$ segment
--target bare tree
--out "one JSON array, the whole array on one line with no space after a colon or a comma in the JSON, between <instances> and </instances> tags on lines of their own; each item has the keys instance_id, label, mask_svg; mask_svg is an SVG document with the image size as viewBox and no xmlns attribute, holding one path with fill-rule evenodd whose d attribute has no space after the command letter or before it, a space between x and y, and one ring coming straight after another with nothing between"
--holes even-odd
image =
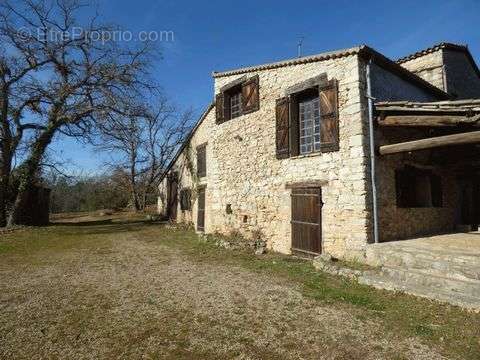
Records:
<instances>
[{"instance_id":1,"label":"bare tree","mask_svg":"<svg viewBox=\"0 0 480 360\"><path fill-rule=\"evenodd\" d=\"M31 37L26 37L20 32L19 22L12 18L12 14L7 3L0 3L0 37L1 41L0 56L0 226L4 226L6 222L6 202L11 180L11 175L14 158L24 136L25 131L40 129L39 125L33 121L27 122L22 122L25 113L34 113L39 94L32 92L26 94L25 90L34 79L33 74L41 69L51 61L50 57L45 56L45 52L40 50L46 44L36 41L32 41Z\"/></svg>"},{"instance_id":2,"label":"bare tree","mask_svg":"<svg viewBox=\"0 0 480 360\"><path fill-rule=\"evenodd\" d=\"M117 41L111 36L118 28L99 24L96 16L83 23L79 23L76 17L83 7L89 5L78 0L25 0L12 2L5 0L0 4L0 26L2 38L6 40L3 50L5 69L0 69L0 85L7 89L6 95L1 94L2 109L2 187L11 171L11 158L16 150L25 130L30 130L27 155L17 171L19 175L19 188L7 221L9 226L18 222L20 210L25 202L46 151L53 139L59 135L83 138L90 135L97 125L120 108L119 104L128 103L129 99L136 98L143 90L151 88L148 71L152 58L153 48L147 43L136 43L134 47ZM133 114L134 109L128 109L128 115ZM11 83L21 75L21 79Z\"/></svg>"},{"instance_id":3,"label":"bare tree","mask_svg":"<svg viewBox=\"0 0 480 360\"><path fill-rule=\"evenodd\" d=\"M136 211L145 209L148 194L156 193L160 176L184 140L191 127L192 115L191 111L180 112L173 106L169 102L163 95L154 99L151 105L145 107L143 114L136 116L124 116L116 114L110 114L109 121L104 122L101 149L115 153L109 165L120 172L123 172L125 179L125 188L131 193L131 205Z\"/></svg>"}]
</instances>

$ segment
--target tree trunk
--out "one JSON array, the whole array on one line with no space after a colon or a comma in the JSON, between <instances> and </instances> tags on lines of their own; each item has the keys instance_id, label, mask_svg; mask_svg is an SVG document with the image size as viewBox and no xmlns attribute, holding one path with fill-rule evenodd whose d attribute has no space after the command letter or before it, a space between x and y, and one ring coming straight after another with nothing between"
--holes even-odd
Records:
<instances>
[{"instance_id":1,"label":"tree trunk","mask_svg":"<svg viewBox=\"0 0 480 360\"><path fill-rule=\"evenodd\" d=\"M25 205L29 191L33 187L36 173L39 169L41 160L47 147L52 140L55 130L52 126L43 132L33 144L29 157L22 165L20 171L20 178L18 190L11 213L8 217L7 226L11 226L19 224L21 211Z\"/></svg>"},{"instance_id":2,"label":"tree trunk","mask_svg":"<svg viewBox=\"0 0 480 360\"><path fill-rule=\"evenodd\" d=\"M137 175L136 171L137 157L137 149L135 144L131 143L130 146L130 180L129 178L130 184L130 189L132 200L132 205L135 211L137 212L141 210L140 205L136 180Z\"/></svg>"},{"instance_id":3,"label":"tree trunk","mask_svg":"<svg viewBox=\"0 0 480 360\"><path fill-rule=\"evenodd\" d=\"M3 84L0 95L0 100L1 132L1 145L0 152L1 150L0 167L0 227L6 226L7 216L6 212L9 187L11 172L12 156L13 158L12 149L12 135L8 119L8 96L9 90L7 86Z\"/></svg>"},{"instance_id":4,"label":"tree trunk","mask_svg":"<svg viewBox=\"0 0 480 360\"><path fill-rule=\"evenodd\" d=\"M0 172L0 227L6 226L7 220L7 212L8 198L10 183L11 165L11 161L7 161L7 159L2 159L2 164ZM3 158L3 153L2 156Z\"/></svg>"},{"instance_id":5,"label":"tree trunk","mask_svg":"<svg viewBox=\"0 0 480 360\"><path fill-rule=\"evenodd\" d=\"M137 212L141 210L140 203L138 197L138 196L135 190L134 190L132 194L132 204L134 208L135 211Z\"/></svg>"}]
</instances>

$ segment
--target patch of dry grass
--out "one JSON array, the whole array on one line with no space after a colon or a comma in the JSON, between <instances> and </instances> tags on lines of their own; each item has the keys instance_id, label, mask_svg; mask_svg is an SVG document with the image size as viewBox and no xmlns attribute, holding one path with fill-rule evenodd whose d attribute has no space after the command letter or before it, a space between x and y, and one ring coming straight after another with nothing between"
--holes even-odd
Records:
<instances>
[{"instance_id":1,"label":"patch of dry grass","mask_svg":"<svg viewBox=\"0 0 480 360\"><path fill-rule=\"evenodd\" d=\"M379 291L335 277L317 273L308 262L276 254L257 257L247 253L220 249L199 240L194 233L143 222L143 215L137 217L129 214L84 219L86 214L82 218L40 229L28 229L0 236L0 358L124 358L227 359L291 359L304 358L327 359L404 359L479 358L480 316L466 313L457 308L408 296Z\"/></svg>"}]
</instances>

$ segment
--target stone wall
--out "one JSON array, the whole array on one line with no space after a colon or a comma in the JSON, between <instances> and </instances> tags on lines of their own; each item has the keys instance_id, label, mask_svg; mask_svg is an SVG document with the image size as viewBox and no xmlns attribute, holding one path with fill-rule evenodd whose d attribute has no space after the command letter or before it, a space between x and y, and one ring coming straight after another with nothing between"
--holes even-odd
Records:
<instances>
[{"instance_id":1,"label":"stone wall","mask_svg":"<svg viewBox=\"0 0 480 360\"><path fill-rule=\"evenodd\" d=\"M443 49L438 50L424 55L408 61L404 62L400 64L402 66L433 85L445 91L444 76L444 72Z\"/></svg>"},{"instance_id":2,"label":"stone wall","mask_svg":"<svg viewBox=\"0 0 480 360\"><path fill-rule=\"evenodd\" d=\"M480 98L480 78L469 61L465 53L446 49L443 55L446 68L447 80L447 89L450 94L454 95L459 99L476 98Z\"/></svg>"},{"instance_id":3,"label":"stone wall","mask_svg":"<svg viewBox=\"0 0 480 360\"><path fill-rule=\"evenodd\" d=\"M465 52L453 49L445 48L432 52L400 64L420 77L457 98L457 99L476 98L480 98L480 78L467 56Z\"/></svg>"},{"instance_id":4,"label":"stone wall","mask_svg":"<svg viewBox=\"0 0 480 360\"><path fill-rule=\"evenodd\" d=\"M400 76L373 63L371 66L371 73L372 95L377 102L382 101L435 101L436 99L430 92L415 85L410 82L403 79Z\"/></svg>"},{"instance_id":5,"label":"stone wall","mask_svg":"<svg viewBox=\"0 0 480 360\"><path fill-rule=\"evenodd\" d=\"M178 211L178 220L195 223L197 215L196 190L199 186L206 186L206 208L205 233L219 232L227 234L235 230L247 237L262 235L270 249L290 254L291 240L291 190L286 184L314 181L321 182L324 205L322 211L322 246L324 251L336 257L362 259L367 243L371 241L371 192L369 172L368 121L365 93L366 83L364 61L354 54L339 58L253 71L243 74L216 77L214 89L217 94L220 88L241 77L259 75L260 97L260 110L221 123L215 124L215 108L207 114L173 168L180 173L180 186L193 189L193 211ZM328 153L318 153L279 160L275 157L275 104L277 99L285 96L285 89L326 72L329 79L336 78L339 84L339 122L340 142L339 151ZM379 190L380 233L382 240L395 240L421 234L446 230L453 226L452 194L444 200L446 206L441 209L400 209L396 207L394 178L395 170L406 162L422 162L421 158L404 158L401 154L389 157L379 157L377 178ZM384 100L434 100L429 94L386 70L377 67L372 70L377 82L374 95ZM207 143L207 177L196 179L196 146ZM404 134L397 139L387 138L377 130L378 145L387 141L409 139L420 134ZM444 188L453 187L450 175L444 173ZM165 179L160 188L165 193ZM164 208L164 202L160 201L159 208ZM231 212L227 213L227 205Z\"/></svg>"},{"instance_id":6,"label":"stone wall","mask_svg":"<svg viewBox=\"0 0 480 360\"><path fill-rule=\"evenodd\" d=\"M259 75L260 93L260 110L231 120L219 125L215 124L214 110L207 116L193 137L190 151L194 152L195 145L208 141L207 150L207 177L200 182L206 183L206 232L228 233L237 230L249 238L253 233L262 234L270 249L289 254L291 245L291 206L290 191L285 184L315 180L323 182L322 192L324 205L322 213L323 251L339 257L361 257L369 237L369 215L366 204L366 175L365 138L366 128L365 103L362 99L363 85L360 81L360 64L356 54L345 57L248 73L247 76ZM339 81L339 112L340 150L336 152L310 155L280 160L275 158L275 100L284 96L285 89L325 72L329 79L334 78ZM244 75L235 75L215 78L215 94L223 86ZM182 174L182 186L191 186L194 182L186 172L181 170L184 159L183 154L175 166ZM196 219L196 204L190 214L178 214L186 220ZM233 212L227 215L226 208L229 204Z\"/></svg>"},{"instance_id":7,"label":"stone wall","mask_svg":"<svg viewBox=\"0 0 480 360\"><path fill-rule=\"evenodd\" d=\"M180 197L180 191L185 188L191 190L191 210L181 210L180 199L178 200L177 215L177 221L179 222L196 224L197 214L197 198L198 188L207 186L215 165L216 158L212 152L212 147L208 145L212 126L215 125L215 109L208 107L203 115L201 122L194 131L193 135L181 153L169 173L177 172L179 181L178 190L178 194ZM205 177L198 177L196 167L196 147L206 144L207 173ZM167 215L167 179L165 177L159 187L158 208L159 214ZM206 209L207 213L211 212L210 207L212 206L211 195L213 190L209 187L206 192ZM205 231L209 233L209 223L205 223Z\"/></svg>"},{"instance_id":8,"label":"stone wall","mask_svg":"<svg viewBox=\"0 0 480 360\"><path fill-rule=\"evenodd\" d=\"M457 210L457 192L455 175L450 169L432 165L430 150L382 156L377 158L377 182L378 196L379 230L380 240L385 241L405 239L422 235L443 233L454 230ZM396 205L395 171L406 165L410 165L431 170L442 178L443 207L439 208L432 207L428 208L401 208ZM382 129L376 131L377 145L400 142L428 136L425 131L406 129Z\"/></svg>"}]
</instances>

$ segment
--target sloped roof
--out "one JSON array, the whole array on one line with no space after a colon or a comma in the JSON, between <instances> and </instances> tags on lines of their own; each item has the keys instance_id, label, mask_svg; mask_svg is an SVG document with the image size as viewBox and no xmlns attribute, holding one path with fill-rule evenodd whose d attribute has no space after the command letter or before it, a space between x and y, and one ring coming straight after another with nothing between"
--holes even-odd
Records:
<instances>
[{"instance_id":1,"label":"sloped roof","mask_svg":"<svg viewBox=\"0 0 480 360\"><path fill-rule=\"evenodd\" d=\"M387 69L407 81L411 82L435 95L440 99L449 99L451 96L403 67L367 45L362 45L354 47L335 51L321 53L316 55L309 56L290 59L283 61L268 63L254 66L244 67L227 71L219 72L213 72L212 76L216 78L247 73L257 71L309 63L328 60L338 58L354 55L360 56L367 61L371 60L377 65Z\"/></svg>"},{"instance_id":2,"label":"sloped roof","mask_svg":"<svg viewBox=\"0 0 480 360\"><path fill-rule=\"evenodd\" d=\"M355 47L322 53L314 55L289 59L281 61L262 64L261 65L249 66L231 70L220 72L215 71L211 74L214 78L240 74L256 71L263 70L308 63L344 57L357 54L361 51L367 47L364 45Z\"/></svg>"},{"instance_id":3,"label":"sloped roof","mask_svg":"<svg viewBox=\"0 0 480 360\"><path fill-rule=\"evenodd\" d=\"M395 61L400 64L420 57L427 55L442 49L448 49L452 50L465 52L469 52L467 45L453 44L455 43L441 42L443 43L436 44L432 46L418 51L414 53L400 58Z\"/></svg>"},{"instance_id":4,"label":"sloped roof","mask_svg":"<svg viewBox=\"0 0 480 360\"><path fill-rule=\"evenodd\" d=\"M190 141L196 131L202 123L208 114L214 107L215 104L212 101L206 108L203 112L199 119L197 121L195 125L191 130L174 156L161 176L159 180L160 183L171 169L179 157Z\"/></svg>"},{"instance_id":5,"label":"sloped roof","mask_svg":"<svg viewBox=\"0 0 480 360\"><path fill-rule=\"evenodd\" d=\"M467 45L463 45L445 42L442 42L431 47L418 51L414 53L398 59L396 61L399 65L409 61L432 53L441 50L445 49L446 50L450 50L459 52L463 52L472 66L479 78L480 76L480 70L469 50Z\"/></svg>"}]
</instances>

